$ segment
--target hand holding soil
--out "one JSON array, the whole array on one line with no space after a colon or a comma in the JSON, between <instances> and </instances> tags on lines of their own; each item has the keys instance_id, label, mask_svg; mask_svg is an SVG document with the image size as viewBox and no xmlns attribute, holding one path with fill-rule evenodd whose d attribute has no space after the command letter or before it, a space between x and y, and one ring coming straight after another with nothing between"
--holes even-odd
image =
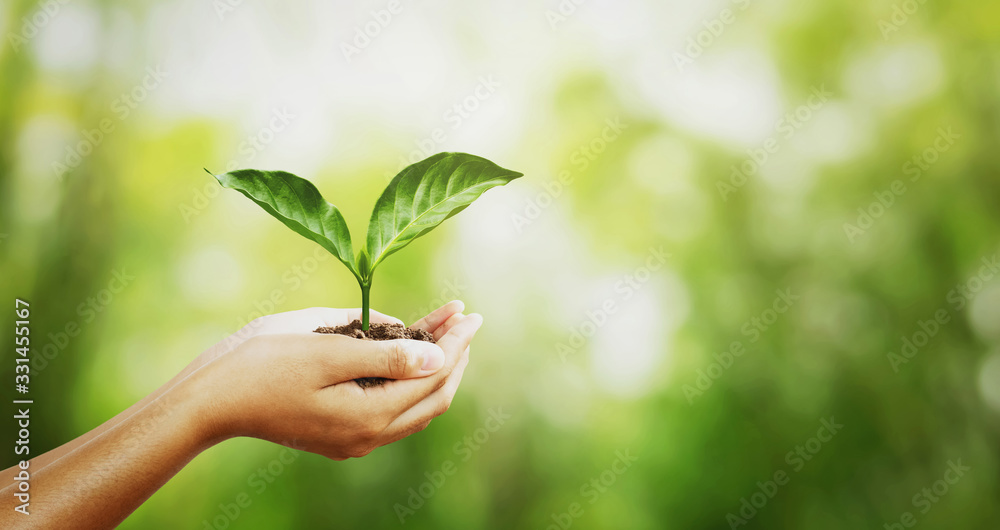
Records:
<instances>
[{"instance_id":1,"label":"hand holding soil","mask_svg":"<svg viewBox=\"0 0 1000 530\"><path fill-rule=\"evenodd\" d=\"M479 315L462 316L460 301L447 304L413 326L437 340L432 342L405 339L385 340L362 340L339 334L312 333L312 329L345 326L358 310L347 312L322 308L303 310L289 318L282 314L261 326L267 330L245 341L195 373L191 382L212 406L209 415L210 436L222 439L237 436L252 436L337 459L364 456L376 448L423 429L435 417L448 410L468 361L469 343L483 321ZM384 385L365 388L354 382L355 378L386 378ZM401 326L397 320L372 312L373 322Z\"/></svg>"}]
</instances>

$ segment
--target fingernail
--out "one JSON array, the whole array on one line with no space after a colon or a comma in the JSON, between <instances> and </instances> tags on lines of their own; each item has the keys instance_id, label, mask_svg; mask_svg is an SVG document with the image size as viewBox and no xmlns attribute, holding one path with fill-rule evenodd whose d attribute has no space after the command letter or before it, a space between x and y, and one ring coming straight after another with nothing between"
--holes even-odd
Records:
<instances>
[{"instance_id":1,"label":"fingernail","mask_svg":"<svg viewBox=\"0 0 1000 530\"><path fill-rule=\"evenodd\" d=\"M464 302L460 301L462 300L453 300L447 304L446 305L454 304L458 304L458 312L462 312L464 310L465 306Z\"/></svg>"},{"instance_id":2,"label":"fingernail","mask_svg":"<svg viewBox=\"0 0 1000 530\"><path fill-rule=\"evenodd\" d=\"M429 345L423 346L423 356L424 360L420 370L427 371L435 371L441 368L444 364L445 360L443 350L439 347L427 344Z\"/></svg>"}]
</instances>

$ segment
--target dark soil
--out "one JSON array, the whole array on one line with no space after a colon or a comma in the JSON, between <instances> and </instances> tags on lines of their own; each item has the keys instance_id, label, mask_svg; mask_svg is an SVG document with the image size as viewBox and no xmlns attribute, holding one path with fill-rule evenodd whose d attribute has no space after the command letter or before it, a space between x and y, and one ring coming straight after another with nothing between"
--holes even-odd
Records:
<instances>
[{"instance_id":1,"label":"dark soil","mask_svg":"<svg viewBox=\"0 0 1000 530\"><path fill-rule=\"evenodd\" d=\"M435 342L433 336L424 330L407 328L401 324L371 323L367 332L362 330L362 324L360 320L355 320L349 324L333 327L320 327L313 331L317 333L339 334L363 340L386 340L403 339L420 340L430 342ZM355 379L356 383L363 388L368 388L382 385L388 379L377 377Z\"/></svg>"}]
</instances>

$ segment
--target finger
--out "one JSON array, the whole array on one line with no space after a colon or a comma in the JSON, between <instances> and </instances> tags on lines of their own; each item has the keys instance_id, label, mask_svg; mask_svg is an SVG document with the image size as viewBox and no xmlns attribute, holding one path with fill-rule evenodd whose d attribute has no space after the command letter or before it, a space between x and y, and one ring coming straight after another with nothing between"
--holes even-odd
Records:
<instances>
[{"instance_id":1,"label":"finger","mask_svg":"<svg viewBox=\"0 0 1000 530\"><path fill-rule=\"evenodd\" d=\"M456 362L461 355L469 346L472 339L483 324L483 318L479 313L474 313L464 317L461 321L457 323L445 334L437 341L437 345L446 351L451 351L455 352Z\"/></svg>"},{"instance_id":2,"label":"finger","mask_svg":"<svg viewBox=\"0 0 1000 530\"><path fill-rule=\"evenodd\" d=\"M428 377L387 383L387 395L394 396L391 405L397 416L410 408L438 389L445 385L448 377L461 360L471 341L483 322L482 317L476 313L466 317L456 324L443 336L436 343L443 351L445 355L445 365L438 372Z\"/></svg>"},{"instance_id":3,"label":"finger","mask_svg":"<svg viewBox=\"0 0 1000 530\"><path fill-rule=\"evenodd\" d=\"M455 313L436 329L433 333L435 341L439 340L442 337L453 327L466 316L461 313Z\"/></svg>"},{"instance_id":4,"label":"finger","mask_svg":"<svg viewBox=\"0 0 1000 530\"><path fill-rule=\"evenodd\" d=\"M450 407L456 394L469 361L469 349L464 352L461 360L449 376L444 386L431 394L392 421L388 427L383 431L383 435L392 441L396 441L424 429L432 420L447 411Z\"/></svg>"},{"instance_id":5,"label":"finger","mask_svg":"<svg viewBox=\"0 0 1000 530\"><path fill-rule=\"evenodd\" d=\"M422 329L430 333L432 333L451 316L464 310L464 303L459 300L454 300L443 305L415 323L411 327L417 329Z\"/></svg>"},{"instance_id":6,"label":"finger","mask_svg":"<svg viewBox=\"0 0 1000 530\"><path fill-rule=\"evenodd\" d=\"M407 340L367 341L339 335L318 334L300 336L313 351L314 355L322 364L325 376L324 382L329 385L364 377L379 377L395 379L423 378L438 372L446 363L445 354L438 345L425 341Z\"/></svg>"},{"instance_id":7,"label":"finger","mask_svg":"<svg viewBox=\"0 0 1000 530\"><path fill-rule=\"evenodd\" d=\"M373 309L369 309L369 321L372 323L387 323L405 325L400 319L379 312ZM352 308L346 310L346 322L332 325L346 324L351 322L354 320L362 320L362 308Z\"/></svg>"}]
</instances>

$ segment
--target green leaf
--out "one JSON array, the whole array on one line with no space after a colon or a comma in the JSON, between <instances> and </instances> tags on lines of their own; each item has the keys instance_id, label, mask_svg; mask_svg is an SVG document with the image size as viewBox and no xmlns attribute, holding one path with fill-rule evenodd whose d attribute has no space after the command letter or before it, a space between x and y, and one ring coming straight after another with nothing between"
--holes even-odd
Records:
<instances>
[{"instance_id":1,"label":"green leaf","mask_svg":"<svg viewBox=\"0 0 1000 530\"><path fill-rule=\"evenodd\" d=\"M366 253L363 261L359 259L359 269L364 279L370 281L373 270L387 257L464 209L488 189L508 183L524 174L502 168L484 158L462 153L439 153L405 168L392 180L375 205L368 228Z\"/></svg>"},{"instance_id":2,"label":"green leaf","mask_svg":"<svg viewBox=\"0 0 1000 530\"><path fill-rule=\"evenodd\" d=\"M271 215L296 232L316 242L344 263L360 281L361 277L355 264L350 233L343 216L337 207L326 201L314 185L306 180L286 172L245 169L214 176L223 187L237 190L252 200Z\"/></svg>"}]
</instances>

